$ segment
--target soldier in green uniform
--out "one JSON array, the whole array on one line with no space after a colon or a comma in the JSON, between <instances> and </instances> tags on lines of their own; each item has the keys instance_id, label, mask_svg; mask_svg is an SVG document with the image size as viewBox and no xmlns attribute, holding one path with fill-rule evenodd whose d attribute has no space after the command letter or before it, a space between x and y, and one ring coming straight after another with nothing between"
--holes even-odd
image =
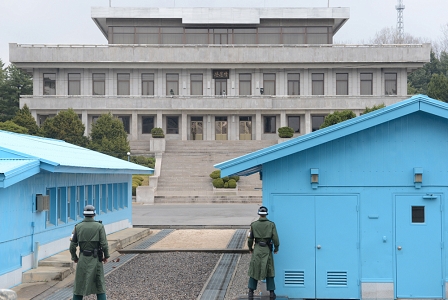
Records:
<instances>
[{"instance_id":1,"label":"soldier in green uniform","mask_svg":"<svg viewBox=\"0 0 448 300\"><path fill-rule=\"evenodd\" d=\"M95 212L95 207L91 205L87 205L84 210L84 220L76 225L72 235L70 246L71 259L77 264L73 294L73 300L82 300L84 295L97 294L97 300L106 300L104 272L103 269L103 263L106 263L109 257L109 253L105 230L103 224L94 220ZM76 254L77 246L80 246L79 257Z\"/></svg>"},{"instance_id":2,"label":"soldier in green uniform","mask_svg":"<svg viewBox=\"0 0 448 300\"><path fill-rule=\"evenodd\" d=\"M268 211L267 207L261 206L258 211L259 219L256 221L252 222L248 241L248 246L249 250L252 255L250 263L248 275L250 276L248 285L249 291L248 298L253 300L254 292L257 287L258 280L262 280L266 279L267 290L270 290L270 299L276 299L276 296L274 292L275 288L274 275L275 277L274 263L272 251L277 254L279 247L279 239L276 228L275 223L267 219Z\"/></svg>"}]
</instances>

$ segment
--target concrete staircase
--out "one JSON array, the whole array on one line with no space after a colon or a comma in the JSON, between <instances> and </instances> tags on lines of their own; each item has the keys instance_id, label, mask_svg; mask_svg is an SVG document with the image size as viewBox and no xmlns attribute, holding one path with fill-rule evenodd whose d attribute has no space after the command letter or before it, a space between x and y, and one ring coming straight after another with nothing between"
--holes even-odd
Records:
<instances>
[{"instance_id":1,"label":"concrete staircase","mask_svg":"<svg viewBox=\"0 0 448 300\"><path fill-rule=\"evenodd\" d=\"M30 283L56 281L62 281L76 270L75 264L71 261L71 256L69 250L66 250L38 262L38 267L27 271L22 274L22 283ZM109 248L109 253L111 254L130 245L131 244L151 234L151 229L147 228L129 228L107 235L107 237Z\"/></svg>"},{"instance_id":2,"label":"concrete staircase","mask_svg":"<svg viewBox=\"0 0 448 300\"><path fill-rule=\"evenodd\" d=\"M214 191L209 174L215 170L214 164L226 161L234 158L269 146L277 143L277 139L273 141L265 140L233 141L191 141L167 140L165 151L162 157L162 162L160 175L158 181L154 199L154 203L240 203L246 203L250 202L261 203L261 188L262 184L258 174L240 177L237 190L230 189Z\"/></svg>"}]
</instances>

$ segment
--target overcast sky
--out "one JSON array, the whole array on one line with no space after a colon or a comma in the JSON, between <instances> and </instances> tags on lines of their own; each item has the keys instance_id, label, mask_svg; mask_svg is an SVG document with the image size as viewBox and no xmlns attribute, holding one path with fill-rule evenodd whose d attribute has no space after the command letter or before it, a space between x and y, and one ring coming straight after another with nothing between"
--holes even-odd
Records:
<instances>
[{"instance_id":1,"label":"overcast sky","mask_svg":"<svg viewBox=\"0 0 448 300\"><path fill-rule=\"evenodd\" d=\"M335 36L335 41L347 43L360 43L365 42L374 37L375 33L385 27L396 26L397 21L396 0L230 0L87 0L0 0L0 58L7 66L9 62L9 43L30 44L107 44L106 40L94 23L91 18L91 6L108 6L111 1L112 6L143 7L208 7L212 6L245 7L326 7L329 1L331 7L350 7L350 19ZM404 27L405 33L418 37L423 37L435 41L441 40L442 34L441 27L448 23L448 0L404 0Z\"/></svg>"}]
</instances>

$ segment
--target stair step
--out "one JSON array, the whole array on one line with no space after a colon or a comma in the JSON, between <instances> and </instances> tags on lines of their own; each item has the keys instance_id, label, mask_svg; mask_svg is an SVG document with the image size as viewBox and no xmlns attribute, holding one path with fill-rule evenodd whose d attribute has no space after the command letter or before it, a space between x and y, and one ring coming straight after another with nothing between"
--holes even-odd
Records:
<instances>
[{"instance_id":1,"label":"stair step","mask_svg":"<svg viewBox=\"0 0 448 300\"><path fill-rule=\"evenodd\" d=\"M73 271L73 268L63 267L54 267L46 266L44 267L40 267L37 269L32 269L27 271L23 273L22 278L22 282L24 283L47 282L52 280L61 281L68 277Z\"/></svg>"}]
</instances>

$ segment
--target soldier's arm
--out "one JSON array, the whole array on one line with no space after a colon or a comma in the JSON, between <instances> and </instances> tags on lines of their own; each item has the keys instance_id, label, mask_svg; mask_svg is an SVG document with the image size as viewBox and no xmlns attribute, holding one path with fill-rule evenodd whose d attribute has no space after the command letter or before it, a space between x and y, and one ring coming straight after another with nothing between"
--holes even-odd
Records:
<instances>
[{"instance_id":1,"label":"soldier's arm","mask_svg":"<svg viewBox=\"0 0 448 300\"><path fill-rule=\"evenodd\" d=\"M253 250L254 237L253 232L252 226L251 225L250 230L247 242L248 248L251 253Z\"/></svg>"},{"instance_id":2,"label":"soldier's arm","mask_svg":"<svg viewBox=\"0 0 448 300\"><path fill-rule=\"evenodd\" d=\"M70 239L71 240L69 249L71 256L71 260L75 262L75 264L78 260L78 257L76 253L77 248L78 244L77 236L76 231L76 226L72 232L72 235Z\"/></svg>"},{"instance_id":3,"label":"soldier's arm","mask_svg":"<svg viewBox=\"0 0 448 300\"><path fill-rule=\"evenodd\" d=\"M110 257L109 252L107 239L105 231L104 226L102 226L100 232L100 244L103 250L104 255L104 259L106 259L106 262L109 257Z\"/></svg>"},{"instance_id":4,"label":"soldier's arm","mask_svg":"<svg viewBox=\"0 0 448 300\"><path fill-rule=\"evenodd\" d=\"M280 245L279 239L276 228L275 223L271 223L273 224L272 235L272 241L274 245L274 253L277 253L279 249L279 245Z\"/></svg>"}]
</instances>

